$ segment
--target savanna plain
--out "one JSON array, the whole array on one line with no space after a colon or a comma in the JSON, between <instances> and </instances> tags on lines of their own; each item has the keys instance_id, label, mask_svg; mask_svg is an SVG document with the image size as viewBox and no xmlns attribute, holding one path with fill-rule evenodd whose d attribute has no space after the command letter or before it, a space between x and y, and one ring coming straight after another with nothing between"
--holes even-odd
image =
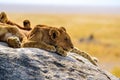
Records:
<instances>
[{"instance_id":1,"label":"savanna plain","mask_svg":"<svg viewBox=\"0 0 120 80\"><path fill-rule=\"evenodd\" d=\"M31 21L31 26L33 27L38 24L43 24L56 27L61 27L61 26L65 27L68 33L71 37L73 43L75 47L76 47L83 51L87 52L92 56L94 56L98 58L99 62L98 62L103 69L107 70L118 77L120 77L120 15L118 14L43 14L21 13L7 13L8 17L10 20L15 22L21 25L23 20L27 19Z\"/></svg>"}]
</instances>

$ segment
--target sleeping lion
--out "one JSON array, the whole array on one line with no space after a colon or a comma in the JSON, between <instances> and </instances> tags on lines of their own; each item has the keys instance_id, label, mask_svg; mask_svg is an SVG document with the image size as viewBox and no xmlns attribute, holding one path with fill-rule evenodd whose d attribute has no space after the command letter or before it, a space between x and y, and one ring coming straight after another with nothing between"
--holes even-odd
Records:
<instances>
[{"instance_id":1,"label":"sleeping lion","mask_svg":"<svg viewBox=\"0 0 120 80\"><path fill-rule=\"evenodd\" d=\"M45 25L39 25L35 26L33 30L28 34L28 36L27 40L26 40L22 43L22 47L31 47L44 49L49 51L56 52L63 56L66 56L68 51L72 50L73 49L73 45L71 41L70 37L66 31L67 30L63 27L58 28L54 27L52 27Z\"/></svg>"}]
</instances>

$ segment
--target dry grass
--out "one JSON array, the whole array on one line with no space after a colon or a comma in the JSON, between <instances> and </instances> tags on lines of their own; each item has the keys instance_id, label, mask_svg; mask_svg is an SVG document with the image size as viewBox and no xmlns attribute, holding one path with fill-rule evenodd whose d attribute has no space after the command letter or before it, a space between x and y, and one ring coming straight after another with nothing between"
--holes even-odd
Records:
<instances>
[{"instance_id":1,"label":"dry grass","mask_svg":"<svg viewBox=\"0 0 120 80\"><path fill-rule=\"evenodd\" d=\"M111 68L118 67L120 68L120 15L95 15L75 14L72 15L66 14L59 15L49 14L50 15L46 14L11 14L10 13L8 14L10 19L20 24L22 24L22 21L25 19L29 19L32 23L33 28L35 24L44 24L52 26L56 26L58 27L62 26L66 27L66 28L68 32L71 36L73 42L75 46L82 50L87 52L91 54L93 56L97 57L100 61L101 64L108 64L103 66L107 69L114 72L114 69ZM94 41L86 42L88 41L82 42L80 43L79 39L83 38L87 39L91 34L93 34L95 38L94 37ZM119 71L118 74L116 76L120 77ZM115 72L116 73L117 73L117 69ZM112 62L112 66L111 64Z\"/></svg>"},{"instance_id":2,"label":"dry grass","mask_svg":"<svg viewBox=\"0 0 120 80\"><path fill-rule=\"evenodd\" d=\"M119 77L120 77L120 67L114 67L112 71L113 74Z\"/></svg>"}]
</instances>

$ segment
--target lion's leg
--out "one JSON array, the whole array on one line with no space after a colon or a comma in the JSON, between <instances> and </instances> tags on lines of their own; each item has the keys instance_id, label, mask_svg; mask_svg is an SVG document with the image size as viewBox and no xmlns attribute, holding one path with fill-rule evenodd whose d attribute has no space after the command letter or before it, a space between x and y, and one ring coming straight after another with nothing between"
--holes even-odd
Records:
<instances>
[{"instance_id":1,"label":"lion's leg","mask_svg":"<svg viewBox=\"0 0 120 80\"><path fill-rule=\"evenodd\" d=\"M21 43L18 37L14 36L9 37L7 38L7 42L10 47L16 48L20 48L21 47Z\"/></svg>"},{"instance_id":2,"label":"lion's leg","mask_svg":"<svg viewBox=\"0 0 120 80\"><path fill-rule=\"evenodd\" d=\"M97 66L99 64L95 63L98 61L96 57L96 59L90 56L88 53L80 51L79 49L75 48L70 52L76 53L87 59L93 64Z\"/></svg>"},{"instance_id":3,"label":"lion's leg","mask_svg":"<svg viewBox=\"0 0 120 80\"><path fill-rule=\"evenodd\" d=\"M56 50L56 52L62 56L65 56L63 57L67 56L67 52L60 47L56 47L57 52Z\"/></svg>"},{"instance_id":4,"label":"lion's leg","mask_svg":"<svg viewBox=\"0 0 120 80\"><path fill-rule=\"evenodd\" d=\"M28 41L24 43L22 43L22 47L27 47L38 48L48 50L46 51L56 52L56 51L55 47L47 44L43 42L38 42L32 41Z\"/></svg>"}]
</instances>

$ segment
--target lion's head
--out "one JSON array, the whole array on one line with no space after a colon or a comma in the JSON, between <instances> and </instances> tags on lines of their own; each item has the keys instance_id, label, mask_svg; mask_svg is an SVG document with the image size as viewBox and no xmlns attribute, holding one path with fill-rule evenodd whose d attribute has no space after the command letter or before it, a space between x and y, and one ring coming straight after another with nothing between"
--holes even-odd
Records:
<instances>
[{"instance_id":1,"label":"lion's head","mask_svg":"<svg viewBox=\"0 0 120 80\"><path fill-rule=\"evenodd\" d=\"M51 38L54 42L54 44L56 47L60 47L64 49L66 51L71 51L69 50L73 49L73 45L70 37L66 31L67 30L63 27L59 27L61 28L51 28L49 32L49 34Z\"/></svg>"}]
</instances>

